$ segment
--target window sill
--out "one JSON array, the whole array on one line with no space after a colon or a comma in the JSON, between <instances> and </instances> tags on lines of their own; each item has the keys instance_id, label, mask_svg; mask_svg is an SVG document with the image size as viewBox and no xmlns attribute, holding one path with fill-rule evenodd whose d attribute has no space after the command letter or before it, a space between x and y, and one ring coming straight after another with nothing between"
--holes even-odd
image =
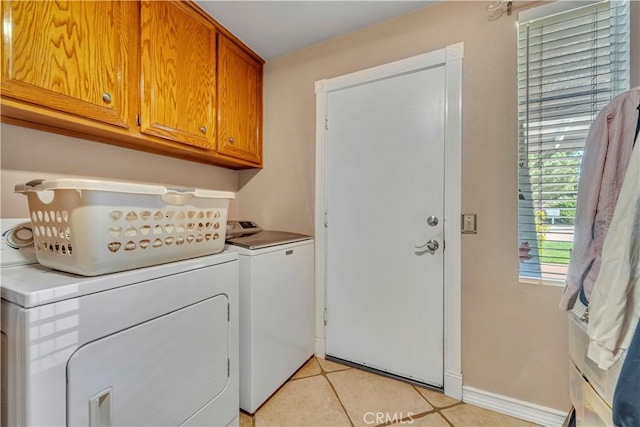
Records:
<instances>
[{"instance_id":1,"label":"window sill","mask_svg":"<svg viewBox=\"0 0 640 427\"><path fill-rule=\"evenodd\" d=\"M519 277L519 284L538 285L560 287L564 288L565 282L560 280L544 279L539 279L523 277Z\"/></svg>"}]
</instances>

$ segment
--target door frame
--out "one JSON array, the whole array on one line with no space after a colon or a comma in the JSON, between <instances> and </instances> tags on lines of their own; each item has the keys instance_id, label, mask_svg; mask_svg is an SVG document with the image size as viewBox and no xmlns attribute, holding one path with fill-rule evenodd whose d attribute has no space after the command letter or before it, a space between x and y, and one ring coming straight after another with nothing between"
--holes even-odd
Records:
<instances>
[{"instance_id":1,"label":"door frame","mask_svg":"<svg viewBox=\"0 0 640 427\"><path fill-rule=\"evenodd\" d=\"M445 156L444 231L446 248L444 254L444 393L458 400L462 399L461 334L461 235L460 226L461 204L462 92L462 61L464 54L464 43L457 43L438 50L333 78L315 81L316 103L316 162L315 185L315 279L316 314L315 319L315 352L318 357L325 358L325 333L324 316L326 305L326 249L327 163L327 114L328 96L330 92L398 75L438 66L445 66Z\"/></svg>"}]
</instances>

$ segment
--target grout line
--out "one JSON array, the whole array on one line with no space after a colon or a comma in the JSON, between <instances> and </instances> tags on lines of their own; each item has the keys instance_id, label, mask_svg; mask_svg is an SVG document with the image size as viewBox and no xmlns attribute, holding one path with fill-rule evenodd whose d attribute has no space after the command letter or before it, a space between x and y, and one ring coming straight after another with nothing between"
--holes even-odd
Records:
<instances>
[{"instance_id":1,"label":"grout line","mask_svg":"<svg viewBox=\"0 0 640 427\"><path fill-rule=\"evenodd\" d=\"M297 381L305 379L314 377L322 374L322 372L319 372L317 373L301 377L295 378L291 378L286 381L286 383L290 382Z\"/></svg>"},{"instance_id":2,"label":"grout line","mask_svg":"<svg viewBox=\"0 0 640 427\"><path fill-rule=\"evenodd\" d=\"M332 356L328 356L327 360L347 366L382 377L384 377L410 385L414 385L423 388L437 392L443 392L442 388L433 386L428 384L398 375L391 372L369 366L343 359Z\"/></svg>"},{"instance_id":3,"label":"grout line","mask_svg":"<svg viewBox=\"0 0 640 427\"><path fill-rule=\"evenodd\" d=\"M464 402L456 400L456 402L446 406L436 408L434 404L432 404L421 392L420 394L419 386L412 385L412 386L418 393L421 397L427 401L430 405L436 409L440 410L452 408L452 407L457 406L464 403ZM427 389L425 390L432 391L428 389Z\"/></svg>"},{"instance_id":4,"label":"grout line","mask_svg":"<svg viewBox=\"0 0 640 427\"><path fill-rule=\"evenodd\" d=\"M450 421L444 413L440 412L440 414L445 421L452 427L456 427L455 426L452 421ZM456 406L460 406L458 405L454 405L450 407L449 408ZM447 409L449 409L448 408L444 408Z\"/></svg>"},{"instance_id":5,"label":"grout line","mask_svg":"<svg viewBox=\"0 0 640 427\"><path fill-rule=\"evenodd\" d=\"M253 415L247 414L249 416L254 420L255 420L255 417L262 408L267 405L268 402L277 395L279 391L285 387L285 385L292 381L292 377L313 358L316 356L313 356L309 359L293 374L279 387L256 409ZM311 376L302 378L297 379L303 379L310 378L316 375ZM255 421L252 423L252 427L255 427Z\"/></svg>"},{"instance_id":6,"label":"grout line","mask_svg":"<svg viewBox=\"0 0 640 427\"><path fill-rule=\"evenodd\" d=\"M433 408L435 408L435 405L434 405L419 391L415 385L411 385L411 386L418 394L421 397Z\"/></svg>"},{"instance_id":7,"label":"grout line","mask_svg":"<svg viewBox=\"0 0 640 427\"><path fill-rule=\"evenodd\" d=\"M448 419L442 411L443 410L463 405L465 402L458 401L448 406L443 407L439 408L434 405L419 391L418 387L412 384L408 384L433 408L431 410L409 416L402 419L392 424L391 422L381 424L375 427L383 427L400 424L405 424L412 423L414 420L423 418L430 415L436 414L440 415L450 427L455 427L453 423Z\"/></svg>"},{"instance_id":8,"label":"grout line","mask_svg":"<svg viewBox=\"0 0 640 427\"><path fill-rule=\"evenodd\" d=\"M440 415L445 421L447 423L452 427L455 427L453 423L448 419L444 413L440 412L438 412Z\"/></svg>"},{"instance_id":9,"label":"grout line","mask_svg":"<svg viewBox=\"0 0 640 427\"><path fill-rule=\"evenodd\" d=\"M422 418L428 415L434 414L436 413L440 414L451 427L455 427L441 414L439 408L437 408L422 395L413 384L407 384L413 388L416 393L427 402L432 409L431 410L409 416L397 421L396 424L412 423L412 420ZM327 375L329 372L325 371L320 364L322 373L327 379L332 389L336 395L343 409L353 426L354 424L339 396L333 385ZM389 426L393 424L389 423L381 424L375 427ZM342 371L353 368L354 369L359 369L352 367L347 367L347 369L335 371L332 372L337 372ZM371 372L373 375L377 375L383 378L386 376ZM391 378L397 382L398 380ZM365 373L369 371L364 370Z\"/></svg>"},{"instance_id":10,"label":"grout line","mask_svg":"<svg viewBox=\"0 0 640 427\"><path fill-rule=\"evenodd\" d=\"M333 362L331 363L337 364L341 366L341 368L333 369L335 370L329 371L325 370L320 363L321 362L317 362L320 367L321 371L327 374L335 372L339 372L348 370L353 368L351 366L339 364L340 363Z\"/></svg>"},{"instance_id":11,"label":"grout line","mask_svg":"<svg viewBox=\"0 0 640 427\"><path fill-rule=\"evenodd\" d=\"M459 402L458 402L449 406L443 407L444 408L439 408L440 411L445 410L446 410L459 406L466 405L466 403L461 401Z\"/></svg>"},{"instance_id":12,"label":"grout line","mask_svg":"<svg viewBox=\"0 0 640 427\"><path fill-rule=\"evenodd\" d=\"M320 372L312 375L293 379L294 374L281 386L257 409L253 415L245 413L251 420L251 427L255 427L256 420L256 416L261 409L289 382L321 376L325 378L334 394L350 424L351 427L356 427L350 416L338 393L328 375L332 373L342 372L351 369L358 369L343 365L345 368L332 371L326 371L313 355L309 360L302 365L296 373L312 359L316 359L316 362L320 368ZM419 391L418 387L412 384L408 384L413 388L415 392L431 406L431 410L405 417L394 424L388 423L381 424L375 427L384 427L392 425L412 423L412 420L419 419L434 414L439 414L450 427L456 427L446 416L442 411L448 409L463 405L465 403L460 401L448 406L437 408ZM379 375L374 373L374 375Z\"/></svg>"},{"instance_id":13,"label":"grout line","mask_svg":"<svg viewBox=\"0 0 640 427\"><path fill-rule=\"evenodd\" d=\"M304 379L316 376L321 375L324 373L328 374L329 373L344 371L352 368L343 364L344 368L337 369L332 371L328 371L324 369L323 368L321 364L317 360L314 355L310 360L314 358L316 359L316 362L320 370L320 372L302 377L294 378L293 378L300 369L305 366L308 361L297 371L292 376L292 377L287 380L287 382L301 380L299 379Z\"/></svg>"},{"instance_id":14,"label":"grout line","mask_svg":"<svg viewBox=\"0 0 640 427\"><path fill-rule=\"evenodd\" d=\"M355 425L350 416L339 396L334 386L330 380L328 376L328 372L324 370L321 365L321 372L322 375L329 384L337 399L343 411L350 423L351 427L355 427ZM339 371L343 371L345 370L341 370Z\"/></svg>"},{"instance_id":15,"label":"grout line","mask_svg":"<svg viewBox=\"0 0 640 427\"><path fill-rule=\"evenodd\" d=\"M408 384L421 398L427 402L432 409L421 413L411 415L399 420L395 424L387 423L381 424L375 427L383 427L400 424L411 423L416 419L419 419L433 414L437 414L451 427L455 427L452 423L441 411L441 410L450 408L464 404L463 402L459 401L451 405L441 408L436 407L421 393L420 393L416 385ZM325 371L319 363L322 375L327 379L343 410L351 423L352 427L354 427L354 424L350 416L328 376L329 372ZM348 366L347 369L335 371L331 372L338 372L353 368ZM385 376L374 373L371 373L383 377Z\"/></svg>"},{"instance_id":16,"label":"grout line","mask_svg":"<svg viewBox=\"0 0 640 427\"><path fill-rule=\"evenodd\" d=\"M452 421L449 420L446 415L442 412L443 410L453 408L459 406L465 405L465 403L461 401L458 401L458 402L446 407L442 408L440 408L438 412L441 416L451 427L455 427L455 426Z\"/></svg>"},{"instance_id":17,"label":"grout line","mask_svg":"<svg viewBox=\"0 0 640 427\"><path fill-rule=\"evenodd\" d=\"M345 408L331 382L326 375L329 372L324 370L321 364L317 360L316 356L312 356L288 379L268 398L256 410L253 415L246 413L244 414L251 418L251 426L255 427L256 416L261 409L266 406L271 399L275 397L280 390L289 382L301 380L319 376L323 376L329 384L337 399L341 407L352 427L356 427L355 426ZM291 378L302 369L311 359L315 359L320 369L320 373L298 378ZM345 369L341 369L334 372L337 372L347 370L352 368L345 366Z\"/></svg>"},{"instance_id":18,"label":"grout line","mask_svg":"<svg viewBox=\"0 0 640 427\"><path fill-rule=\"evenodd\" d=\"M441 410L448 409L455 407L463 405L463 402L458 402L450 406L442 408L435 408L434 406L432 410L412 415L404 418L392 424L391 422L378 425L375 427L384 427L393 425L404 424L411 424L415 420L423 418L430 415L437 414L441 416L450 427L456 427L446 416Z\"/></svg>"}]
</instances>

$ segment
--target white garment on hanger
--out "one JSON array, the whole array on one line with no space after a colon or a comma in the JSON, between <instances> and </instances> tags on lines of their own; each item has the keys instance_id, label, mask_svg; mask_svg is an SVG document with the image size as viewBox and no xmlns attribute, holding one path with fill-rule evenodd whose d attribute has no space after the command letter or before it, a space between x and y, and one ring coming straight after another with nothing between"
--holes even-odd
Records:
<instances>
[{"instance_id":1,"label":"white garment on hanger","mask_svg":"<svg viewBox=\"0 0 640 427\"><path fill-rule=\"evenodd\" d=\"M566 279L566 285L560 306L567 311L571 309L579 293L583 290L587 300L591 301L591 293L601 267L601 256L604 240L613 217L617 199L622 185L631 155L638 116L637 108L640 101L640 86L616 96L598 115L591 125L585 144L578 187L577 205L572 252Z\"/></svg>"},{"instance_id":2,"label":"white garment on hanger","mask_svg":"<svg viewBox=\"0 0 640 427\"><path fill-rule=\"evenodd\" d=\"M589 324L587 332L590 339L588 357L598 364L601 369L608 369L628 347L640 316L640 138L638 138L632 153L610 226L604 242L600 272L594 285L589 306Z\"/></svg>"}]
</instances>

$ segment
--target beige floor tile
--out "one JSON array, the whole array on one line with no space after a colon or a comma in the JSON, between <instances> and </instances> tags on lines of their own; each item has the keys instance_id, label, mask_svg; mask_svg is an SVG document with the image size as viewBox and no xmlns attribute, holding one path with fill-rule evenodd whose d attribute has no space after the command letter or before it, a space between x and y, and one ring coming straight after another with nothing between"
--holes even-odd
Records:
<instances>
[{"instance_id":1,"label":"beige floor tile","mask_svg":"<svg viewBox=\"0 0 640 427\"><path fill-rule=\"evenodd\" d=\"M319 374L321 373L321 369L315 357L312 358L306 363L293 375L291 379L296 379L303 378Z\"/></svg>"},{"instance_id":2,"label":"beige floor tile","mask_svg":"<svg viewBox=\"0 0 640 427\"><path fill-rule=\"evenodd\" d=\"M317 360L322 368L325 372L330 372L347 369L351 368L348 366L337 363L327 360L319 358L317 358Z\"/></svg>"},{"instance_id":3,"label":"beige floor tile","mask_svg":"<svg viewBox=\"0 0 640 427\"><path fill-rule=\"evenodd\" d=\"M506 427L535 426L535 424L530 423L505 415L467 404L463 404L442 410L441 413L455 426L495 427Z\"/></svg>"},{"instance_id":4,"label":"beige floor tile","mask_svg":"<svg viewBox=\"0 0 640 427\"><path fill-rule=\"evenodd\" d=\"M349 421L325 376L313 376L286 383L263 407L259 409L254 418L256 427L270 426L350 426Z\"/></svg>"},{"instance_id":5,"label":"beige floor tile","mask_svg":"<svg viewBox=\"0 0 640 427\"><path fill-rule=\"evenodd\" d=\"M412 427L418 426L419 427L450 427L446 420L439 414L434 413L418 418L413 418L413 420L409 419L404 421L403 425L409 425Z\"/></svg>"},{"instance_id":6,"label":"beige floor tile","mask_svg":"<svg viewBox=\"0 0 640 427\"><path fill-rule=\"evenodd\" d=\"M250 416L242 412L240 412L240 414L239 427L252 427L253 425L253 418Z\"/></svg>"},{"instance_id":7,"label":"beige floor tile","mask_svg":"<svg viewBox=\"0 0 640 427\"><path fill-rule=\"evenodd\" d=\"M412 386L402 382L356 369L334 372L327 374L347 412L355 426L366 426L371 425L370 416L366 414L380 412L392 418L396 415L401 418L407 417L409 412L417 414L429 411L433 408L426 402Z\"/></svg>"},{"instance_id":8,"label":"beige floor tile","mask_svg":"<svg viewBox=\"0 0 640 427\"><path fill-rule=\"evenodd\" d=\"M451 398L447 396L442 393L435 392L431 390L419 387L415 387L429 402L433 406L437 408L441 408L450 406L459 402L458 400Z\"/></svg>"}]
</instances>

